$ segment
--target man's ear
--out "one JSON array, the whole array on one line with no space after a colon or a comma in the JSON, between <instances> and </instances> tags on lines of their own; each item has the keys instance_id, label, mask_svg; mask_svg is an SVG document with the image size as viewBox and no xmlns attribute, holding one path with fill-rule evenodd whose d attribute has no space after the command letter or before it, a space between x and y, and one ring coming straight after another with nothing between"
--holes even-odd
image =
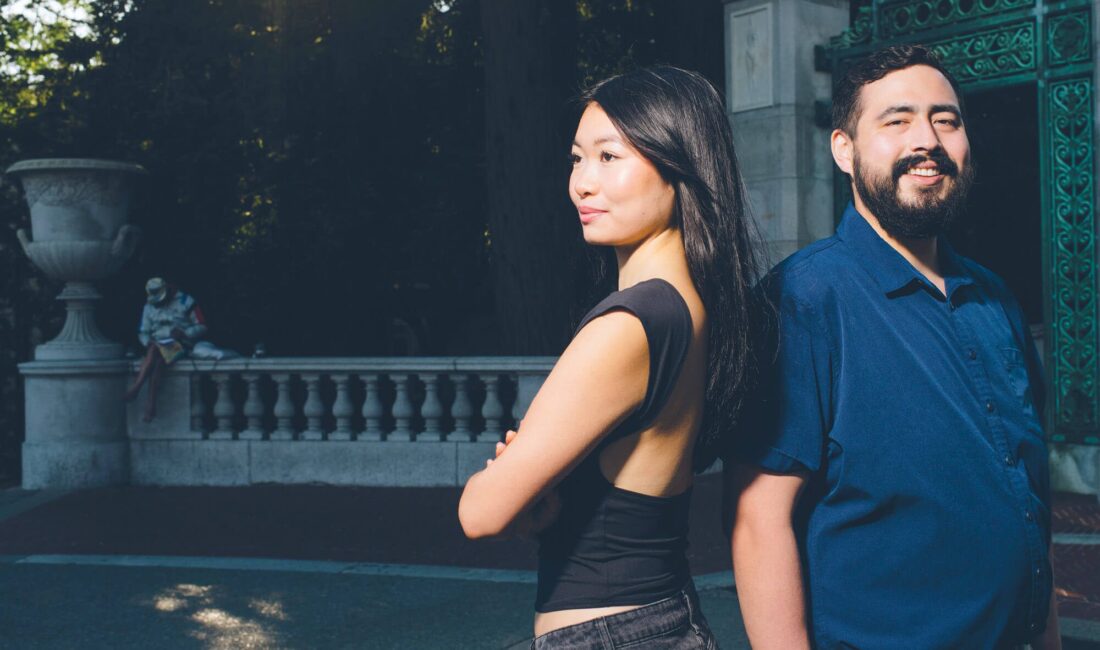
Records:
<instances>
[{"instance_id":1,"label":"man's ear","mask_svg":"<svg viewBox=\"0 0 1100 650\"><path fill-rule=\"evenodd\" d=\"M841 171L851 176L853 172L853 162L854 144L850 136L844 131L840 129L836 129L831 133L830 140L832 155L836 164Z\"/></svg>"}]
</instances>

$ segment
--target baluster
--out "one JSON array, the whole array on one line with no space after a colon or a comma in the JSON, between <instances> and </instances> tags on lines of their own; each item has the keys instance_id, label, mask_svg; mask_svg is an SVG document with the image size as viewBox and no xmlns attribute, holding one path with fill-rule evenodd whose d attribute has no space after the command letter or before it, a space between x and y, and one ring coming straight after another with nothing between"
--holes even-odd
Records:
<instances>
[{"instance_id":1,"label":"baluster","mask_svg":"<svg viewBox=\"0 0 1100 650\"><path fill-rule=\"evenodd\" d=\"M412 440L411 420L415 412L408 394L410 375L394 375L393 379L395 383L396 397L391 411L395 421L395 429L387 436L387 440L400 441L408 441Z\"/></svg>"},{"instance_id":2,"label":"baluster","mask_svg":"<svg viewBox=\"0 0 1100 650\"><path fill-rule=\"evenodd\" d=\"M206 405L203 392L202 374L194 373L191 378L191 400L190 409L191 427L192 431L201 432L205 429L205 425Z\"/></svg>"},{"instance_id":3,"label":"baluster","mask_svg":"<svg viewBox=\"0 0 1100 650\"><path fill-rule=\"evenodd\" d=\"M420 413L424 421L424 432L418 435L417 440L432 441L440 441L444 440L441 421L444 414L443 405L438 395L439 373L424 373L420 375L425 387L425 397L420 409Z\"/></svg>"},{"instance_id":4,"label":"baluster","mask_svg":"<svg viewBox=\"0 0 1100 650\"><path fill-rule=\"evenodd\" d=\"M307 398L303 407L303 412L307 419L306 429L301 432L300 440L323 440L322 419L325 410L320 395L321 375L312 373L301 375L307 386Z\"/></svg>"},{"instance_id":5,"label":"baluster","mask_svg":"<svg viewBox=\"0 0 1100 650\"><path fill-rule=\"evenodd\" d=\"M470 440L472 434L471 421L474 411L468 392L467 383L468 377L464 375L456 375L453 379L455 390L455 396L451 411L454 419L454 430L455 438L464 441Z\"/></svg>"},{"instance_id":6,"label":"baluster","mask_svg":"<svg viewBox=\"0 0 1100 650\"><path fill-rule=\"evenodd\" d=\"M262 419L264 409L259 387L261 376L257 373L247 373L242 376L248 387L246 400L243 406L243 413L247 420L246 428L239 433L238 440L262 440L263 436Z\"/></svg>"},{"instance_id":7,"label":"baluster","mask_svg":"<svg viewBox=\"0 0 1100 650\"><path fill-rule=\"evenodd\" d=\"M329 440L351 440L352 433L351 420L354 413L354 408L349 393L351 376L346 375L335 375L330 378L335 382L337 393L332 409L336 422L336 428L329 436Z\"/></svg>"},{"instance_id":8,"label":"baluster","mask_svg":"<svg viewBox=\"0 0 1100 650\"><path fill-rule=\"evenodd\" d=\"M294 440L294 433L292 420L295 414L295 408L291 396L290 384L291 374L276 374L271 376L277 385L277 398L273 411L277 421L276 427L270 436L270 440Z\"/></svg>"},{"instance_id":9,"label":"baluster","mask_svg":"<svg viewBox=\"0 0 1100 650\"><path fill-rule=\"evenodd\" d=\"M499 398L499 376L495 374L484 374L480 376L486 387L486 396L481 412L485 422L484 430L478 437L478 441L498 441L502 439L502 420L504 413L503 406Z\"/></svg>"},{"instance_id":10,"label":"baluster","mask_svg":"<svg viewBox=\"0 0 1100 650\"><path fill-rule=\"evenodd\" d=\"M365 386L365 397L362 409L362 413L365 423L365 430L358 436L358 440L367 441L382 441L382 419L384 415L384 407L379 394L378 386L381 376L377 374L368 374L362 376Z\"/></svg>"},{"instance_id":11,"label":"baluster","mask_svg":"<svg viewBox=\"0 0 1100 650\"><path fill-rule=\"evenodd\" d=\"M515 429L518 430L521 419L524 414L521 410L524 409L521 397L521 390L519 375L515 374L508 377L514 387L513 398L510 413L511 420Z\"/></svg>"},{"instance_id":12,"label":"baluster","mask_svg":"<svg viewBox=\"0 0 1100 650\"><path fill-rule=\"evenodd\" d=\"M214 409L214 415L216 419L216 428L210 435L210 439L229 440L233 439L232 421L235 414L235 409L230 391L231 377L228 373L217 373L213 375L217 394Z\"/></svg>"}]
</instances>

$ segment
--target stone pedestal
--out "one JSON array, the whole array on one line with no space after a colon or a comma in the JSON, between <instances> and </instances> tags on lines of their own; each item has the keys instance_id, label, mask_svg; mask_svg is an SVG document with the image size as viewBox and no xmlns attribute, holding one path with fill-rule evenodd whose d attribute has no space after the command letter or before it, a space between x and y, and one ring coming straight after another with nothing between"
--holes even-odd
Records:
<instances>
[{"instance_id":1,"label":"stone pedestal","mask_svg":"<svg viewBox=\"0 0 1100 650\"><path fill-rule=\"evenodd\" d=\"M19 368L24 379L26 434L22 452L24 489L68 489L123 484L129 481L129 444L126 431L126 410L122 397L126 387L129 364L123 360L111 361L38 361L21 364Z\"/></svg>"},{"instance_id":2,"label":"stone pedestal","mask_svg":"<svg viewBox=\"0 0 1100 650\"><path fill-rule=\"evenodd\" d=\"M847 0L733 0L725 5L727 100L739 160L749 192L752 211L770 250L771 262L777 262L803 246L833 233L833 163L829 147L829 131L815 125L815 101L828 101L831 95L831 75L814 71L814 46L849 27Z\"/></svg>"}]
</instances>

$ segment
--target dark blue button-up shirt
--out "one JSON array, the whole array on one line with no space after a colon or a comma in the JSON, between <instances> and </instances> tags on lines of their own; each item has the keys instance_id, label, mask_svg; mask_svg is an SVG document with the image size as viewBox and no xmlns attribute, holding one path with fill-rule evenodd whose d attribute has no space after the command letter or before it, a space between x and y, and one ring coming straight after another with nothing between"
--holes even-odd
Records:
<instances>
[{"instance_id":1,"label":"dark blue button-up shirt","mask_svg":"<svg viewBox=\"0 0 1100 650\"><path fill-rule=\"evenodd\" d=\"M1048 550L1050 528L1047 454L1041 422L1043 384L1038 357L1018 306L999 277L940 242L940 263L946 279L946 297L893 249L849 205L836 235L803 249L779 265L764 282L777 314L778 350L763 376L761 396L749 411L739 442L739 459L778 473L804 472L810 476L794 517L802 557L812 638L818 648L987 648L1025 641L1044 626L1052 585Z\"/></svg>"}]
</instances>

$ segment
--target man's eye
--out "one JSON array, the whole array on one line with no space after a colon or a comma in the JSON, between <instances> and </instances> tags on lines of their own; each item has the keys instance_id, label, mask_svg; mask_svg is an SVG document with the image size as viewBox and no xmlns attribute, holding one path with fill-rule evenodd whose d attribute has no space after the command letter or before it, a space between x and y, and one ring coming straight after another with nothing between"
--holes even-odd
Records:
<instances>
[{"instance_id":1,"label":"man's eye","mask_svg":"<svg viewBox=\"0 0 1100 650\"><path fill-rule=\"evenodd\" d=\"M936 119L936 123L948 126L956 129L959 125L959 120L952 118L942 118L937 120Z\"/></svg>"},{"instance_id":2,"label":"man's eye","mask_svg":"<svg viewBox=\"0 0 1100 650\"><path fill-rule=\"evenodd\" d=\"M886 126L895 126L904 124L904 120L893 120L886 123Z\"/></svg>"}]
</instances>

